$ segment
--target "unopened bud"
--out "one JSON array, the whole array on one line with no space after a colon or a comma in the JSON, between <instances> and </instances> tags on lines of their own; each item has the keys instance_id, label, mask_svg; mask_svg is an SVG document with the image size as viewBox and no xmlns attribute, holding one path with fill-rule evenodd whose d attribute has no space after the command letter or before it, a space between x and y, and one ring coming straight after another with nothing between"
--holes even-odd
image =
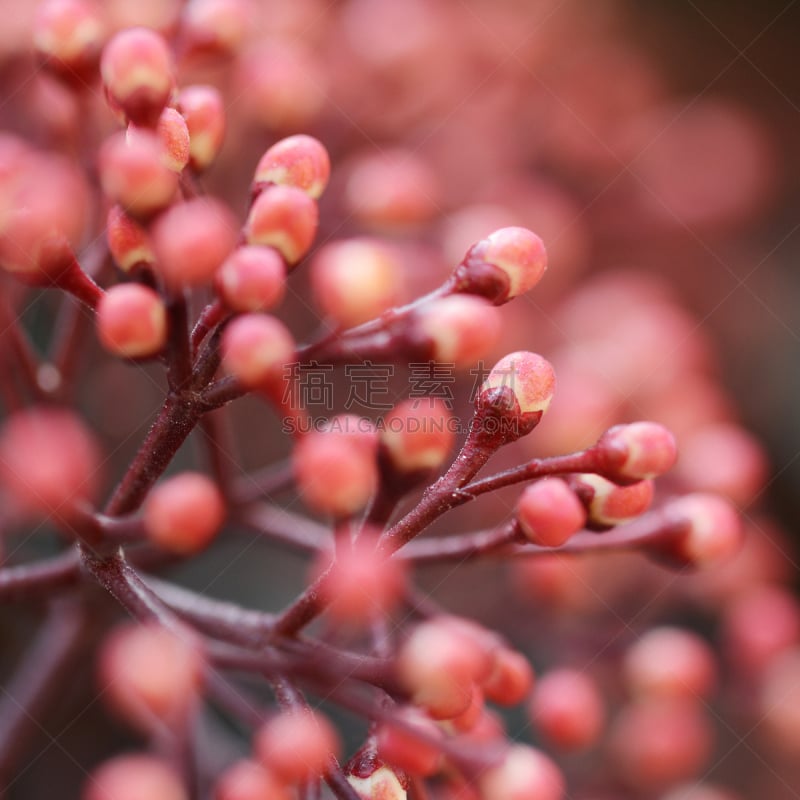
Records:
<instances>
[{"instance_id":1,"label":"unopened bud","mask_svg":"<svg viewBox=\"0 0 800 800\"><path fill-rule=\"evenodd\" d=\"M156 259L149 236L145 229L124 211L120 205L114 205L109 209L106 227L106 234L110 251L118 267L125 272L129 272L138 265L152 265Z\"/></svg>"},{"instance_id":2,"label":"unopened bud","mask_svg":"<svg viewBox=\"0 0 800 800\"><path fill-rule=\"evenodd\" d=\"M189 135L190 166L197 172L207 169L215 160L222 146L225 132L225 116L224 105L220 92L212 86L196 85L181 89L177 98L177 108L185 119Z\"/></svg>"},{"instance_id":3,"label":"unopened bud","mask_svg":"<svg viewBox=\"0 0 800 800\"><path fill-rule=\"evenodd\" d=\"M460 290L481 295L498 304L505 302L529 290L539 282L547 267L547 255L541 239L531 231L520 227L508 227L496 231L471 247L456 272Z\"/></svg>"},{"instance_id":4,"label":"unopened bud","mask_svg":"<svg viewBox=\"0 0 800 800\"><path fill-rule=\"evenodd\" d=\"M280 252L289 265L294 265L308 252L315 237L318 223L318 211L316 202L302 190L289 186L270 186L258 195L248 216L244 231L248 243L252 245L272 246Z\"/></svg>"},{"instance_id":5,"label":"unopened bud","mask_svg":"<svg viewBox=\"0 0 800 800\"><path fill-rule=\"evenodd\" d=\"M257 388L280 378L286 365L292 361L295 353L295 343L291 334L284 324L274 317L262 314L244 314L234 319L225 329L221 344L223 369L229 374L237 378L246 388Z\"/></svg>"},{"instance_id":6,"label":"unopened bud","mask_svg":"<svg viewBox=\"0 0 800 800\"><path fill-rule=\"evenodd\" d=\"M667 472L674 464L677 458L677 448L674 436L668 429L658 423L645 421L618 425L611 428L600 437L594 450L601 460L603 473L612 480L635 481L654 478Z\"/></svg>"},{"instance_id":7,"label":"unopened bud","mask_svg":"<svg viewBox=\"0 0 800 800\"><path fill-rule=\"evenodd\" d=\"M215 280L217 291L228 307L238 312L255 312L267 310L277 305L284 296L286 283L285 278L286 268L284 260L273 247L243 246L238 248L226 259L217 272Z\"/></svg>"},{"instance_id":8,"label":"unopened bud","mask_svg":"<svg viewBox=\"0 0 800 800\"><path fill-rule=\"evenodd\" d=\"M648 509L653 499L653 483L648 479L624 486L619 486L598 475L592 474L582 474L575 477L572 482L577 493L584 503L587 511L589 523L604 527L617 525L636 518Z\"/></svg>"},{"instance_id":9,"label":"unopened bud","mask_svg":"<svg viewBox=\"0 0 800 800\"><path fill-rule=\"evenodd\" d=\"M478 779L483 800L529 800L534 797L538 800L563 800L565 785L562 773L551 759L539 751L523 745L515 745L510 747L503 761L499 766L486 770Z\"/></svg>"},{"instance_id":10,"label":"unopened bud","mask_svg":"<svg viewBox=\"0 0 800 800\"><path fill-rule=\"evenodd\" d=\"M96 312L98 335L103 346L110 352L116 355L128 358L137 358L151 356L159 352L165 344L167 332L166 309L160 296L153 290L140 284L130 283L111 287L100 299Z\"/></svg>"},{"instance_id":11,"label":"unopened bud","mask_svg":"<svg viewBox=\"0 0 800 800\"><path fill-rule=\"evenodd\" d=\"M586 513L582 504L566 482L559 478L549 478L530 485L523 492L518 502L516 512L520 528L527 539L537 545L548 547L557 547L563 544L574 534L583 528L586 522Z\"/></svg>"},{"instance_id":12,"label":"unopened bud","mask_svg":"<svg viewBox=\"0 0 800 800\"><path fill-rule=\"evenodd\" d=\"M281 140L268 149L259 161L255 172L254 183L270 183L291 186L302 190L314 199L319 199L327 185L330 173L330 161L326 148L316 139L306 135L295 135Z\"/></svg>"},{"instance_id":13,"label":"unopened bud","mask_svg":"<svg viewBox=\"0 0 800 800\"><path fill-rule=\"evenodd\" d=\"M547 410L554 395L556 379L552 365L540 355L525 351L518 351L505 356L495 364L481 387L481 393L494 389L506 387L511 390L519 406L520 414L542 414Z\"/></svg>"}]
</instances>

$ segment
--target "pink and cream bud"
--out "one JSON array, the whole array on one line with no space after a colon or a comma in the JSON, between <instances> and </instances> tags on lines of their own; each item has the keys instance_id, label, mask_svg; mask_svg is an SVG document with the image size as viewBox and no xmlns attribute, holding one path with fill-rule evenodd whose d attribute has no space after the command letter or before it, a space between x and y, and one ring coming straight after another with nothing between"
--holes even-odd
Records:
<instances>
[{"instance_id":1,"label":"pink and cream bud","mask_svg":"<svg viewBox=\"0 0 800 800\"><path fill-rule=\"evenodd\" d=\"M226 512L224 499L215 483L205 475L193 472L184 472L163 481L152 490L145 501L143 519L145 533L150 541L167 551L182 555L198 552L206 548L221 528Z\"/></svg>"},{"instance_id":2,"label":"pink and cream bud","mask_svg":"<svg viewBox=\"0 0 800 800\"><path fill-rule=\"evenodd\" d=\"M701 493L695 493L673 500L663 510L678 523L682 523L686 527L681 534L664 543L660 553L676 563L696 567L709 567L729 559L739 552L743 542L743 530L741 520L734 506L728 501L716 495Z\"/></svg>"},{"instance_id":3,"label":"pink and cream bud","mask_svg":"<svg viewBox=\"0 0 800 800\"><path fill-rule=\"evenodd\" d=\"M107 43L103 51L100 65L104 88L112 106L120 108L133 123L145 125L154 125L168 101L175 85L174 70L172 59L167 42L161 35L150 29L140 27L127 29L119 32Z\"/></svg>"},{"instance_id":4,"label":"pink and cream bud","mask_svg":"<svg viewBox=\"0 0 800 800\"><path fill-rule=\"evenodd\" d=\"M381 442L392 467L402 473L411 473L438 469L444 464L454 445L456 420L443 400L436 398L421 400L406 400L400 403L384 418L381 430Z\"/></svg>"},{"instance_id":5,"label":"pink and cream bud","mask_svg":"<svg viewBox=\"0 0 800 800\"><path fill-rule=\"evenodd\" d=\"M299 782L320 777L327 769L332 759L337 756L341 748L338 736L333 726L325 716L315 711L299 711L280 713L266 722L257 733L255 740L255 751L261 763L285 783Z\"/></svg>"},{"instance_id":6,"label":"pink and cream bud","mask_svg":"<svg viewBox=\"0 0 800 800\"><path fill-rule=\"evenodd\" d=\"M127 358L138 358L151 356L159 353L165 344L167 333L167 322L165 306L160 296L150 288L139 284L131 283L118 285L111 288L102 296L96 310L97 329L100 340L105 349L115 355Z\"/></svg>"},{"instance_id":7,"label":"pink and cream bud","mask_svg":"<svg viewBox=\"0 0 800 800\"><path fill-rule=\"evenodd\" d=\"M147 231L118 205L114 205L109 209L106 226L106 235L110 251L118 267L125 272L130 272L134 267L142 265L151 266L155 261L155 255Z\"/></svg>"},{"instance_id":8,"label":"pink and cream bud","mask_svg":"<svg viewBox=\"0 0 800 800\"><path fill-rule=\"evenodd\" d=\"M188 635L179 634L154 623L128 624L116 629L105 641L100 652L99 676L104 698L126 719L146 731L163 724L173 727L182 725L196 709L203 678L204 660L198 642Z\"/></svg>"},{"instance_id":9,"label":"pink and cream bud","mask_svg":"<svg viewBox=\"0 0 800 800\"><path fill-rule=\"evenodd\" d=\"M237 378L242 385L248 388L258 388L276 381L281 378L286 364L293 360L295 352L295 343L291 334L284 324L274 317L266 315L253 313L242 315L236 318L225 328L221 342L223 368L228 374Z\"/></svg>"},{"instance_id":10,"label":"pink and cream bud","mask_svg":"<svg viewBox=\"0 0 800 800\"><path fill-rule=\"evenodd\" d=\"M155 268L168 286L175 287L192 287L210 283L216 271L233 250L238 238L238 225L229 208L220 201L203 197L173 206L157 219L152 228L152 241L157 260Z\"/></svg>"},{"instance_id":11,"label":"pink and cream bud","mask_svg":"<svg viewBox=\"0 0 800 800\"><path fill-rule=\"evenodd\" d=\"M167 107L160 114L156 128L156 132L164 147L164 163L175 172L180 173L188 164L190 156L190 135L185 119L175 108Z\"/></svg>"},{"instance_id":12,"label":"pink and cream bud","mask_svg":"<svg viewBox=\"0 0 800 800\"><path fill-rule=\"evenodd\" d=\"M273 247L247 246L238 247L220 267L216 274L215 284L218 293L228 307L239 312L255 312L268 310L279 304L283 298L286 286L285 278L286 266L282 257Z\"/></svg>"},{"instance_id":13,"label":"pink and cream bud","mask_svg":"<svg viewBox=\"0 0 800 800\"><path fill-rule=\"evenodd\" d=\"M522 745L514 745L509 749L500 765L486 770L478 779L482 800L529 800L534 797L538 800L563 800L565 789L565 783L562 773L551 759L538 750Z\"/></svg>"},{"instance_id":14,"label":"pink and cream bud","mask_svg":"<svg viewBox=\"0 0 800 800\"><path fill-rule=\"evenodd\" d=\"M358 427L369 427L370 432L365 433L358 429L337 430L332 428L311 432L299 441L295 448L292 458L298 489L303 500L310 507L320 512L343 518L364 509L378 486L378 475L376 459L377 438L367 420L360 420L355 417L346 417L347 420L358 420Z\"/></svg>"},{"instance_id":15,"label":"pink and cream bud","mask_svg":"<svg viewBox=\"0 0 800 800\"><path fill-rule=\"evenodd\" d=\"M248 759L241 759L229 767L222 773L217 781L215 789L214 800L291 800L291 791L284 783L278 780L274 773L258 763Z\"/></svg>"},{"instance_id":16,"label":"pink and cream bud","mask_svg":"<svg viewBox=\"0 0 800 800\"><path fill-rule=\"evenodd\" d=\"M518 404L520 414L542 414L547 410L554 395L556 382L555 373L551 364L540 355L525 351L518 351L502 357L492 369L481 387L481 392L506 387L511 390Z\"/></svg>"},{"instance_id":17,"label":"pink and cream bud","mask_svg":"<svg viewBox=\"0 0 800 800\"><path fill-rule=\"evenodd\" d=\"M586 522L586 511L578 498L565 481L559 478L550 478L530 485L523 492L517 504L516 515L521 530L527 539L534 544L547 547L557 547L565 543L574 534L583 528Z\"/></svg>"},{"instance_id":18,"label":"pink and cream bud","mask_svg":"<svg viewBox=\"0 0 800 800\"><path fill-rule=\"evenodd\" d=\"M248 216L244 230L247 243L252 245L271 246L278 250L289 265L294 265L308 252L316 234L318 222L318 211L316 202L305 192L292 186L270 186L258 195Z\"/></svg>"},{"instance_id":19,"label":"pink and cream bud","mask_svg":"<svg viewBox=\"0 0 800 800\"><path fill-rule=\"evenodd\" d=\"M677 458L677 447L674 436L668 429L657 423L645 421L618 425L611 428L601 436L594 449L601 462L604 475L613 480L626 481L636 481L658 477L668 471L674 464Z\"/></svg>"},{"instance_id":20,"label":"pink and cream bud","mask_svg":"<svg viewBox=\"0 0 800 800\"><path fill-rule=\"evenodd\" d=\"M649 508L653 498L654 490L652 481L645 480L624 486L619 486L598 475L586 473L576 476L572 483L575 490L584 503L587 513L589 523L604 527L617 525L634 519L642 514Z\"/></svg>"},{"instance_id":21,"label":"pink and cream bud","mask_svg":"<svg viewBox=\"0 0 800 800\"><path fill-rule=\"evenodd\" d=\"M148 217L167 206L175 195L178 185L178 175L168 167L163 143L156 135L142 130L138 130L127 133L121 132L114 135L102 145L99 157L99 169L101 185L106 195L135 217Z\"/></svg>"},{"instance_id":22,"label":"pink and cream bud","mask_svg":"<svg viewBox=\"0 0 800 800\"><path fill-rule=\"evenodd\" d=\"M254 177L254 184L268 183L291 186L302 190L314 199L318 199L326 188L330 174L330 161L326 148L316 139L307 135L298 134L281 140L267 150L258 163Z\"/></svg>"},{"instance_id":23,"label":"pink and cream bud","mask_svg":"<svg viewBox=\"0 0 800 800\"><path fill-rule=\"evenodd\" d=\"M106 33L103 21L91 3L83 0L48 0L37 7L33 28L33 41L36 52L50 68L56 70L67 78L76 75L87 76L97 63Z\"/></svg>"},{"instance_id":24,"label":"pink and cream bud","mask_svg":"<svg viewBox=\"0 0 800 800\"><path fill-rule=\"evenodd\" d=\"M346 328L353 327L377 317L397 302L401 286L400 268L386 248L378 242L365 239L352 239L327 244L316 253L309 268L312 291L315 301L325 314L339 325Z\"/></svg>"},{"instance_id":25,"label":"pink and cream bud","mask_svg":"<svg viewBox=\"0 0 800 800\"><path fill-rule=\"evenodd\" d=\"M215 160L221 148L224 139L226 124L224 105L221 94L214 86L194 85L181 89L177 98L177 107L185 120L189 134L189 146L190 164L192 169L199 172L208 168Z\"/></svg>"},{"instance_id":26,"label":"pink and cream bud","mask_svg":"<svg viewBox=\"0 0 800 800\"><path fill-rule=\"evenodd\" d=\"M536 285L542 277L547 267L547 256L544 245L538 236L525 228L517 227L507 227L496 231L470 248L457 273L462 280L466 281L466 290L470 292L471 279L481 280L477 272L487 265L502 274L507 290L497 295L497 302L504 302L528 291Z\"/></svg>"},{"instance_id":27,"label":"pink and cream bud","mask_svg":"<svg viewBox=\"0 0 800 800\"><path fill-rule=\"evenodd\" d=\"M183 33L190 49L222 55L236 54L246 37L249 21L249 8L246 0L190 0L183 8L181 20Z\"/></svg>"},{"instance_id":28,"label":"pink and cream bud","mask_svg":"<svg viewBox=\"0 0 800 800\"><path fill-rule=\"evenodd\" d=\"M458 368L464 368L472 365L489 352L500 337L501 322L497 310L485 299L465 295L456 295L436 300L426 305L417 312L416 322L419 333L430 342L432 359L440 362L453 364Z\"/></svg>"}]
</instances>

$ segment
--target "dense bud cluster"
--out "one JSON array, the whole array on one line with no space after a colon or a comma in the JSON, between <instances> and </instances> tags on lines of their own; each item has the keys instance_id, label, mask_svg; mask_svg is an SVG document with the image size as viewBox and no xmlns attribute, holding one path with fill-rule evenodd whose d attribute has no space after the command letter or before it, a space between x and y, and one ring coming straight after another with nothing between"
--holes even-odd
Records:
<instances>
[{"instance_id":1,"label":"dense bud cluster","mask_svg":"<svg viewBox=\"0 0 800 800\"><path fill-rule=\"evenodd\" d=\"M715 730L741 737L723 702L743 691L750 706L738 710L782 758L797 758L800 606L787 588L781 533L773 530L755 505L768 476L761 445L738 424L696 323L656 281L602 269L578 291L568 279L593 257L582 219L596 202L613 238L617 215L595 193L606 178L614 194L610 155L583 140L557 107L541 113L522 93L557 47L539 39L501 72L509 82L498 95L453 105L453 97L471 96L463 77L513 51L477 26L466 36L463 9L452 3L46 0L38 5L29 40L30 79L8 96L20 134L0 134L0 603L33 600L41 630L0 694L0 787L14 784L36 724L64 682L95 675L95 697L129 729L140 752L109 756L118 745L110 736L80 765L84 800L738 800L716 785ZM652 91L609 53L590 51L604 103L562 76L559 87L592 124L607 131L625 164L636 162L665 193L690 207L687 179L663 173L649 159L650 143L615 125ZM489 22L513 29L513 4L481 4ZM26 624L10 624L4 666L17 659ZM641 209L633 225L657 237L663 216ZM447 106L459 132L430 122ZM724 198L708 196L722 219Z\"/></svg>"}]
</instances>

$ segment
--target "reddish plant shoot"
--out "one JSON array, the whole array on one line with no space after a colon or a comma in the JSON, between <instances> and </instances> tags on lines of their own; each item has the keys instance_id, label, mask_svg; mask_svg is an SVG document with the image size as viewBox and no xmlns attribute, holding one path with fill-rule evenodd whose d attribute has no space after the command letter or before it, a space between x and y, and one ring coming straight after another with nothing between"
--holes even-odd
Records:
<instances>
[{"instance_id":1,"label":"reddish plant shoot","mask_svg":"<svg viewBox=\"0 0 800 800\"><path fill-rule=\"evenodd\" d=\"M800 608L785 583L786 539L756 508L769 476L762 446L739 423L698 323L653 276L605 270L608 242L675 261L663 211L618 164L637 161L691 220L740 225L759 163L759 139L734 115L703 110L688 126L662 107L667 90L647 58L607 31L623 31L616 3L586 22L574 3L559 9L558 24L514 47L499 41L517 29L515 4L486 4L471 18L454 2L253 3L237 0L147 2L48 0L32 11L24 50L14 43L24 12L7 10L1 115L17 133L0 133L0 603L7 635L0 700L0 786L42 793L35 744L61 715L106 705L111 718L72 759L86 800L555 800L567 797L725 799L725 759L714 759L713 729L728 730L765 764L797 757ZM670 165L696 150L702 119L723 143L725 191L689 190L688 167ZM747 511L750 561L716 580L713 568L735 558L743 541L740 508ZM40 754L48 794L76 795L72 788L46 752ZM141 752L123 754L111 725L132 730ZM485 87L468 84L501 54L505 65ZM580 290L568 284L585 263Z\"/></svg>"}]
</instances>

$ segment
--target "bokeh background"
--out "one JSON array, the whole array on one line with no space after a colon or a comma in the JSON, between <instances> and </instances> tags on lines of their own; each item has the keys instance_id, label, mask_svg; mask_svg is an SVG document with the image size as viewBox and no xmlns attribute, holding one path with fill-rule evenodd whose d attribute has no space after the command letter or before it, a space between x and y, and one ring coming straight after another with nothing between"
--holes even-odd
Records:
<instances>
[{"instance_id":1,"label":"bokeh background","mask_svg":"<svg viewBox=\"0 0 800 800\"><path fill-rule=\"evenodd\" d=\"M235 43L233 57L188 57L182 61L180 83L211 82L226 94L229 131L220 158L202 182L243 217L252 170L265 147L284 135L303 131L321 138L331 153L334 175L322 202L319 244L352 235L380 236L388 243L405 277L404 295L409 299L441 282L470 244L501 225L522 224L538 232L549 248L551 269L539 288L506 309L506 332L495 356L521 346L553 356L561 382L559 399L539 438L506 457L582 446L617 419L651 416L673 425L685 450L677 482L727 492L761 527L776 526L782 582L798 583L788 542L798 536L800 468L800 332L798 258L800 254L800 73L797 68L800 3L709 0L269 0L253 1L245 27L221 33ZM99 138L115 124L99 97L86 107L35 66L29 45L32 5L0 0L0 126L42 146L81 156L81 133L90 125ZM59 778L71 798L82 776L77 767L129 741L94 702L75 723L74 703L93 692L89 657L44 727L66 733L57 747L43 734L40 758L8 796L43 797ZM119 454L120 470L159 404L163 383L156 370L132 376L128 366L102 359L94 343L87 350L83 410L108 443L134 434ZM243 564L237 543L180 575L181 580L251 605L272 609L302 581L302 562L292 563L266 588L258 576L273 556L269 550ZM289 446L256 403L245 402L236 422L245 467L285 454ZM102 4L112 28L138 23L174 31L183 4L171 0L111 0ZM764 771L759 750L731 770L747 789L774 798L795 797L792 770L783 762ZM299 335L309 334L320 323L301 267L281 313ZM491 623L505 612L503 589L488 603L468 585L453 583L447 596ZM23 648L37 610L2 614L6 668ZM45 299L28 313L31 329L44 340L53 308ZM568 640L587 633L558 623L551 632ZM503 505L480 512L487 521L508 512ZM585 612L590 601L572 597L572 610ZM472 510L451 524L475 524ZM614 601L623 609L638 585ZM219 572L221 557L237 567ZM472 579L496 581L491 570ZM692 624L708 625L702 611ZM428 585L443 583L434 571Z\"/></svg>"}]
</instances>

